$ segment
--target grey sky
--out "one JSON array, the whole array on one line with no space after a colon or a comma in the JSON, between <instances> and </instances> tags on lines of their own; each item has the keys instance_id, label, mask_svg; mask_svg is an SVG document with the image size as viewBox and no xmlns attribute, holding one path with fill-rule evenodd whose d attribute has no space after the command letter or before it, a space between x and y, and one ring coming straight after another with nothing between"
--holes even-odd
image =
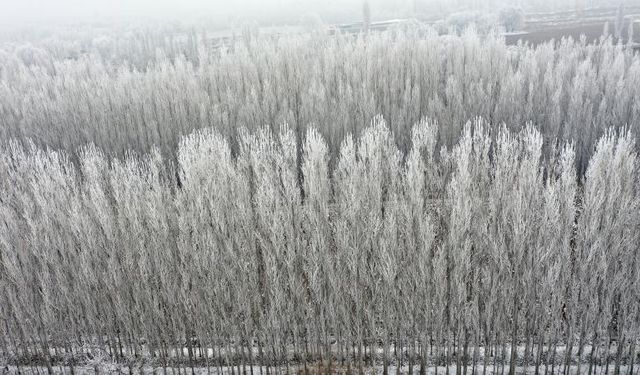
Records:
<instances>
[{"instance_id":1,"label":"grey sky","mask_svg":"<svg viewBox=\"0 0 640 375\"><path fill-rule=\"evenodd\" d=\"M178 1L172 0L0 0L4 3L3 10L4 16L29 20L43 20L61 18L69 18L92 16L114 16L147 14L164 15L170 11L193 11L197 10L218 11L222 9L228 10L242 6L255 6L260 4L259 0L239 0L233 1L211 0L182 0Z\"/></svg>"},{"instance_id":2,"label":"grey sky","mask_svg":"<svg viewBox=\"0 0 640 375\"><path fill-rule=\"evenodd\" d=\"M12 23L60 21L77 21L89 19L130 16L165 17L177 18L193 16L212 16L228 15L257 14L265 12L271 14L285 13L295 11L307 10L311 12L338 6L346 8L360 8L360 0L218 0L1 0L0 22L7 23Z\"/></svg>"},{"instance_id":3,"label":"grey sky","mask_svg":"<svg viewBox=\"0 0 640 375\"><path fill-rule=\"evenodd\" d=\"M63 23L85 21L89 22L127 17L141 17L189 21L194 18L211 18L223 25L228 20L244 19L255 20L261 23L271 23L278 24L295 22L311 14L319 14L323 20L332 22L351 21L361 16L363 0L0 0L0 26L26 25L55 22ZM505 5L518 5L535 9L554 9L566 7L570 8L576 4L588 6L625 2L629 5L640 4L640 0L370 0L373 17L400 17L407 14L406 10L411 9L414 2L423 4L431 15L444 7L451 11L459 11L497 9Z\"/></svg>"}]
</instances>

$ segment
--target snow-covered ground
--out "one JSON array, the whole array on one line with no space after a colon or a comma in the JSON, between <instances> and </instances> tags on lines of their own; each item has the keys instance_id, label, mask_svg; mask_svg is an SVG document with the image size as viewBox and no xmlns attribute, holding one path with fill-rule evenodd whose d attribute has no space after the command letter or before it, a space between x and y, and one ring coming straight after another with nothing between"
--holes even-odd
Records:
<instances>
[{"instance_id":1,"label":"snow-covered ground","mask_svg":"<svg viewBox=\"0 0 640 375\"><path fill-rule=\"evenodd\" d=\"M188 359L189 353L188 348L169 350L170 361L174 361L174 367L163 368L159 358L153 358L147 347L143 346L141 360L134 360L132 354L123 349L125 358L132 358L131 369L133 374L182 375L199 374L272 375L304 374L304 365L297 362L277 368L270 367L268 373L266 367L254 366L234 366L233 370L227 366L218 367L213 358L219 356L226 359L226 354L234 357L235 351L226 352L228 348L203 348L202 353L208 353L210 368L205 367L206 359L195 352L195 365L194 372L189 366ZM130 374L130 367L125 363L113 363L103 348L83 347L86 356L76 356L73 360L84 364L74 367L74 374ZM475 374L502 375L508 374L509 364L501 365L500 360L502 354L498 351L498 364L494 367L494 357L490 356L486 369L482 363L485 354L484 347L477 347ZM49 375L45 366L20 366L19 371L15 365L4 365L0 357L0 375L11 374L25 374ZM582 352L580 371L578 367L577 348L573 347L572 364L568 374L586 374L589 368L588 361L591 345L585 345ZM403 353L404 361L399 369L394 354L388 368L390 375L410 373L406 363L407 348L398 348L397 354ZM376 365L365 369L365 374L382 374L383 347L377 346L373 350L373 360ZM566 350L565 345L559 344L556 348L554 374L562 373ZM616 365L611 361L606 372L606 366L596 366L593 375L604 375L613 374ZM309 374L327 374L325 370L316 363L309 363L307 369ZM55 374L71 375L71 368L56 363L53 368ZM447 367L439 366L437 372L431 361L428 365L427 374L446 374ZM516 374L534 374L536 368L531 365L527 367L516 367ZM522 365L525 352L525 346L517 346L518 364ZM347 374L347 368L338 366L334 362L331 373L336 374ZM552 366L540 365L539 374L551 374ZM545 345L542 350L545 354L552 355L553 348ZM331 346L335 358L339 357L339 348L335 344ZM630 374L630 366L622 366L620 374ZM467 374L472 375L475 367L471 364L467 364ZM413 365L413 374L419 375L419 363ZM505 345L505 360L509 357L510 345ZM352 362L352 374L357 375L357 364ZM456 374L456 368L453 364L449 369L449 375ZM255 359L260 354L254 345L252 351ZM289 359L295 358L292 346L289 355ZM640 364L635 364L634 373L640 370ZM388 350L390 354L394 353L394 347L390 346ZM610 356L615 353L615 346L610 349ZM534 346L532 354L535 358L537 348ZM469 355L473 357L473 346L469 350ZM56 353L51 351L52 356ZM372 353L367 351L368 356ZM429 360L433 360L431 355Z\"/></svg>"},{"instance_id":2,"label":"snow-covered ground","mask_svg":"<svg viewBox=\"0 0 640 375\"><path fill-rule=\"evenodd\" d=\"M217 367L206 368L200 367L193 372L188 366L178 368L166 368L166 375L173 375L183 374L188 375L244 375L242 371L238 374L237 367L232 370L227 367L223 367L221 372ZM304 374L304 368L297 366L292 366L287 370L286 366L276 369L270 368L269 375ZM114 366L99 367L99 374L129 374L129 369L125 366ZM140 368L133 368L133 374L165 375L165 369L161 368L144 367L141 373ZM47 375L47 367L20 367L21 374ZM268 370L264 367L254 366L245 368L247 375L266 375ZM96 374L95 368L86 366L74 367L75 375ZM409 370L406 366L399 369L394 366L389 366L389 375L402 374L408 374ZM438 367L437 373L435 367L428 367L427 375L446 374L447 367ZM14 366L0 368L0 374L18 374L18 369ZM516 374L534 374L535 368L531 366L527 368L517 367ZM55 374L70 375L70 369L57 366L53 368ZM382 367L365 368L365 374L382 374ZM602 366L596 366L594 375L604 375L606 368ZM308 367L309 374L325 374L327 372ZM333 368L332 374L345 374L347 369L341 368ZM578 367L574 366L569 369L569 375L579 375ZM630 373L630 368L622 365L620 373L625 374ZM487 366L486 374L494 374L494 366ZM589 366L582 366L579 374L586 374ZM449 366L449 375L455 374L456 370L455 366ZM475 369L477 374L483 374L485 369L481 366ZM419 367L414 367L413 371L414 375L419 375ZM556 374L562 371L562 367L556 366L555 370ZM611 375L615 366L610 365L608 370ZM467 374L472 375L472 369L470 365L467 370ZM500 374L502 367L498 366L495 373ZM542 366L539 373L544 374L546 370ZM504 374L508 374L508 366L505 366ZM353 375L357 374L356 370L352 369ZM634 372L638 370L636 365Z\"/></svg>"}]
</instances>

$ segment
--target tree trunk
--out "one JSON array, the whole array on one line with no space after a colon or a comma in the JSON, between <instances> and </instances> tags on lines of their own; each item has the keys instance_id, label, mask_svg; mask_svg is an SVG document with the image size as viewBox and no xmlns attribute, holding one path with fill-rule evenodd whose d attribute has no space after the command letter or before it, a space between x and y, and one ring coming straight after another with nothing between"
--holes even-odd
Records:
<instances>
[{"instance_id":1,"label":"tree trunk","mask_svg":"<svg viewBox=\"0 0 640 375\"><path fill-rule=\"evenodd\" d=\"M611 339L612 338L608 337L608 344L607 349L605 355L605 374L609 375L609 355L611 348Z\"/></svg>"},{"instance_id":2,"label":"tree trunk","mask_svg":"<svg viewBox=\"0 0 640 375\"><path fill-rule=\"evenodd\" d=\"M573 334L571 333L571 329L569 329L565 357L563 372L563 374L568 375L568 373L571 361L571 357L573 349Z\"/></svg>"},{"instance_id":3,"label":"tree trunk","mask_svg":"<svg viewBox=\"0 0 640 375\"><path fill-rule=\"evenodd\" d=\"M331 348L331 343L328 336L327 329L323 327L324 338L325 352L325 356L328 360L327 370L326 371L327 375L331 375L332 374L333 360L334 359L333 354Z\"/></svg>"},{"instance_id":4,"label":"tree trunk","mask_svg":"<svg viewBox=\"0 0 640 375\"><path fill-rule=\"evenodd\" d=\"M468 329L465 328L464 332L465 332L463 352L461 357L462 359L462 371L464 375L467 375L468 352L469 340L469 336Z\"/></svg>"},{"instance_id":5,"label":"tree trunk","mask_svg":"<svg viewBox=\"0 0 640 375\"><path fill-rule=\"evenodd\" d=\"M383 340L383 375L389 375L388 370L388 359L389 355L388 350L389 352L388 334L385 333L385 336Z\"/></svg>"},{"instance_id":6,"label":"tree trunk","mask_svg":"<svg viewBox=\"0 0 640 375\"><path fill-rule=\"evenodd\" d=\"M629 375L633 375L634 371L634 367L636 356L636 342L635 338L632 338L631 341L629 353L629 359L630 357L629 364L630 368L629 371Z\"/></svg>"},{"instance_id":7,"label":"tree trunk","mask_svg":"<svg viewBox=\"0 0 640 375\"><path fill-rule=\"evenodd\" d=\"M591 348L589 359L589 366L588 375L592 375L593 373L594 366L595 362L595 358L597 347L597 332L592 339Z\"/></svg>"},{"instance_id":8,"label":"tree trunk","mask_svg":"<svg viewBox=\"0 0 640 375\"><path fill-rule=\"evenodd\" d=\"M517 342L518 320L518 313L516 307L517 301L514 296L514 307L513 322L511 342L510 359L509 375L515 375L515 367L517 356Z\"/></svg>"},{"instance_id":9,"label":"tree trunk","mask_svg":"<svg viewBox=\"0 0 640 375\"><path fill-rule=\"evenodd\" d=\"M472 370L472 375L476 375L477 362L479 354L479 349L480 333L478 332L475 339L473 355Z\"/></svg>"},{"instance_id":10,"label":"tree trunk","mask_svg":"<svg viewBox=\"0 0 640 375\"><path fill-rule=\"evenodd\" d=\"M246 351L247 347L246 344L245 346L241 340L239 343L239 349L241 353L242 362L242 373L243 375L247 375L247 364L250 364L248 360L248 356Z\"/></svg>"},{"instance_id":11,"label":"tree trunk","mask_svg":"<svg viewBox=\"0 0 640 375\"><path fill-rule=\"evenodd\" d=\"M622 355L623 350L624 346L624 339L623 326L623 322L620 322L620 325L618 331L618 340L617 344L616 361L615 366L614 375L620 375L620 371Z\"/></svg>"},{"instance_id":12,"label":"tree trunk","mask_svg":"<svg viewBox=\"0 0 640 375\"><path fill-rule=\"evenodd\" d=\"M188 331L185 333L187 348L189 360L189 365L191 369L191 374L193 375L195 372L194 355L194 351L192 337Z\"/></svg>"},{"instance_id":13,"label":"tree trunk","mask_svg":"<svg viewBox=\"0 0 640 375\"><path fill-rule=\"evenodd\" d=\"M120 359L122 359L124 357L123 352L123 348L122 341L119 328L116 330L117 334L117 339L119 354Z\"/></svg>"},{"instance_id":14,"label":"tree trunk","mask_svg":"<svg viewBox=\"0 0 640 375\"><path fill-rule=\"evenodd\" d=\"M13 346L12 351L14 356L17 363L16 367L18 375L22 375L21 367L20 364L19 359L20 355L19 352L20 350L18 345L15 340L14 336L11 334L7 320L5 320L5 325L6 333L8 337L9 341L9 345Z\"/></svg>"},{"instance_id":15,"label":"tree trunk","mask_svg":"<svg viewBox=\"0 0 640 375\"><path fill-rule=\"evenodd\" d=\"M451 352L452 344L450 338L451 338L451 333L447 331L447 336L446 361L445 367L446 369L445 373L446 375L450 375L450 370L449 368L451 363ZM454 343L453 343L454 346L456 344ZM454 340L455 342L455 337Z\"/></svg>"},{"instance_id":16,"label":"tree trunk","mask_svg":"<svg viewBox=\"0 0 640 375\"><path fill-rule=\"evenodd\" d=\"M364 343L362 338L362 334L360 333L358 348L358 371L359 375L364 375L364 365L363 352L362 354Z\"/></svg>"},{"instance_id":17,"label":"tree trunk","mask_svg":"<svg viewBox=\"0 0 640 375\"><path fill-rule=\"evenodd\" d=\"M581 372L581 362L582 364L581 358L582 356L585 343L585 338L586 334L584 326L584 324L581 325L583 326L581 329L578 346L577 357L577 371L579 375Z\"/></svg>"},{"instance_id":18,"label":"tree trunk","mask_svg":"<svg viewBox=\"0 0 640 375\"><path fill-rule=\"evenodd\" d=\"M496 331L494 339L495 341L493 347L494 345L493 361L492 366L493 364L493 369L492 374L494 375L498 375L500 365L499 361L500 361L499 355L500 357L500 351L502 348L503 343L501 342L501 338L500 336Z\"/></svg>"},{"instance_id":19,"label":"tree trunk","mask_svg":"<svg viewBox=\"0 0 640 375\"><path fill-rule=\"evenodd\" d=\"M554 338L553 350L551 360L551 375L554 375L555 373L555 367L557 348L557 344L558 340L557 335L557 331Z\"/></svg>"},{"instance_id":20,"label":"tree trunk","mask_svg":"<svg viewBox=\"0 0 640 375\"><path fill-rule=\"evenodd\" d=\"M355 354L353 342L352 338L348 341L350 342L345 342L346 361L347 367L346 371L347 375L352 375L352 367L351 369L352 362L355 358ZM353 353L349 354L349 350L350 346L352 352Z\"/></svg>"},{"instance_id":21,"label":"tree trunk","mask_svg":"<svg viewBox=\"0 0 640 375\"><path fill-rule=\"evenodd\" d=\"M504 337L502 337L501 340L502 340L501 351L501 360L500 369L501 367L500 374L503 375L504 375L504 373L506 362L506 341Z\"/></svg>"},{"instance_id":22,"label":"tree trunk","mask_svg":"<svg viewBox=\"0 0 640 375\"><path fill-rule=\"evenodd\" d=\"M443 349L443 343L442 330L439 330L437 335L438 335L435 343L436 345L436 355L434 359L434 361L435 375L438 375L438 368L442 354L441 352Z\"/></svg>"},{"instance_id":23,"label":"tree trunk","mask_svg":"<svg viewBox=\"0 0 640 375\"><path fill-rule=\"evenodd\" d=\"M538 336L537 350L535 364L535 368L534 375L539 375L540 367L544 345L544 338L545 334L544 329L542 333L541 331Z\"/></svg>"},{"instance_id":24,"label":"tree trunk","mask_svg":"<svg viewBox=\"0 0 640 375\"><path fill-rule=\"evenodd\" d=\"M488 328L485 327L484 351L483 362L483 366L482 375L486 375L487 371L487 367L489 362L489 358L491 354L491 350L492 344L489 338L492 335L488 332Z\"/></svg>"},{"instance_id":25,"label":"tree trunk","mask_svg":"<svg viewBox=\"0 0 640 375\"><path fill-rule=\"evenodd\" d=\"M527 323L525 325L525 346L523 362L524 371L523 371L525 375L528 374L528 366L529 362L530 350L532 350L530 343L531 335L531 324Z\"/></svg>"},{"instance_id":26,"label":"tree trunk","mask_svg":"<svg viewBox=\"0 0 640 375\"><path fill-rule=\"evenodd\" d=\"M463 352L461 347L462 333L462 328L459 328L455 336L454 337L454 343L456 362L456 375L462 375L462 358Z\"/></svg>"},{"instance_id":27,"label":"tree trunk","mask_svg":"<svg viewBox=\"0 0 640 375\"><path fill-rule=\"evenodd\" d=\"M40 335L38 335L41 341L42 349L44 357L44 358L46 362L47 371L48 375L53 375L54 373L49 348L48 340L45 336L44 340Z\"/></svg>"}]
</instances>

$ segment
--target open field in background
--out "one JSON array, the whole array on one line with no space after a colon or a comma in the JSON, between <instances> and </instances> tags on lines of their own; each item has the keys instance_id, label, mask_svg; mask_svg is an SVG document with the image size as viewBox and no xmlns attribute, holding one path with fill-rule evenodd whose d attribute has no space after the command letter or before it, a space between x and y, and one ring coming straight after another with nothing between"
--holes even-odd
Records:
<instances>
[{"instance_id":1,"label":"open field in background","mask_svg":"<svg viewBox=\"0 0 640 375\"><path fill-rule=\"evenodd\" d=\"M616 8L599 8L595 9L588 9L581 13L569 12L526 14L525 29L520 33L505 36L507 44L514 44L521 40L528 43L535 45L552 40L559 40L564 37L571 37L576 40L580 40L584 36L587 43L592 43L602 37L605 28L605 24L609 23L609 32L612 36L615 32ZM623 41L626 45L629 34L628 30L630 23L635 22L635 41L634 48L639 48L638 42L640 37L640 6L627 6L625 10L625 23L622 33Z\"/></svg>"},{"instance_id":2,"label":"open field in background","mask_svg":"<svg viewBox=\"0 0 640 375\"><path fill-rule=\"evenodd\" d=\"M580 40L583 36L587 43L592 43L602 37L605 26L605 22L585 23L566 25L561 24L533 30L521 34L511 35L507 34L505 37L507 44L512 45L520 41L535 45L547 42L551 40L559 40L564 37L570 37L576 40ZM625 31L624 43L626 43L626 37L627 33ZM637 43L634 43L634 48L638 48ZM637 31L639 36L640 31Z\"/></svg>"},{"instance_id":3,"label":"open field in background","mask_svg":"<svg viewBox=\"0 0 640 375\"><path fill-rule=\"evenodd\" d=\"M616 19L618 11L618 7L603 7L599 8L590 8L579 12L575 11L537 13L532 12L525 13L525 30L532 31L543 30L550 27L561 25L578 25L582 24L611 22L613 27L613 23ZM623 8L624 15L629 18L637 20L640 15L640 5L628 5Z\"/></svg>"},{"instance_id":4,"label":"open field in background","mask_svg":"<svg viewBox=\"0 0 640 375\"><path fill-rule=\"evenodd\" d=\"M602 37L605 28L605 24L609 23L609 31L612 36L615 32L614 27L618 9L614 7L603 7L599 8L590 8L580 12L573 11L534 13L525 13L525 22L522 30L504 35L507 45L515 45L520 41L534 45L570 37L578 41L584 36L587 43L593 43ZM433 26L445 20L438 18L431 18L427 15L422 15L416 18L394 19L380 19L372 22L368 29L374 32L386 31L397 27L410 29L417 26ZM640 49L640 5L625 6L625 23L622 34L623 43L627 43L629 25L635 21L635 42L633 48ZM282 26L260 27L260 33L264 35L278 36L295 33L304 33L319 26L311 24L302 26ZM215 46L229 45L242 36L241 31L225 30L219 30L207 34L211 44ZM363 30L364 24L360 19L350 23L324 25L332 33L345 33L358 34Z\"/></svg>"}]
</instances>

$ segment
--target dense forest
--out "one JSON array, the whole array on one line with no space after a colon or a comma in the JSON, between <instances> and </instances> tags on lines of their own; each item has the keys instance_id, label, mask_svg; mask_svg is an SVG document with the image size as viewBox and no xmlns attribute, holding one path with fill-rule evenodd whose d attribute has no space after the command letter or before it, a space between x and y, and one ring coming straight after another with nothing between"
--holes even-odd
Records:
<instances>
[{"instance_id":1,"label":"dense forest","mask_svg":"<svg viewBox=\"0 0 640 375\"><path fill-rule=\"evenodd\" d=\"M383 115L401 150L407 152L411 126L426 117L438 124L438 146L454 146L466 121L478 117L486 119L494 131L504 124L514 132L533 122L547 141L545 147L571 140L575 143L578 171L583 172L597 140L609 128L628 128L634 135L640 134L640 60L633 52L605 38L597 44L568 40L536 46L507 47L498 36L480 36L469 30L461 36L439 36L427 29L362 36L313 34L259 37L248 29L229 46L216 44L195 31L184 34L129 32L113 37L89 37L77 41L44 39L36 44L20 45L8 42L0 56L0 139L31 139L39 146L75 152L79 148L91 142L110 156L123 156L128 152L148 153L155 145L165 157L174 154L180 137L198 128L213 127L230 142L235 154L240 129L252 131L268 124L273 130L285 122L295 131L299 144L308 127L315 127L328 142L332 161L337 156L341 142L348 133L358 136L375 115Z\"/></svg>"},{"instance_id":2,"label":"dense forest","mask_svg":"<svg viewBox=\"0 0 640 375\"><path fill-rule=\"evenodd\" d=\"M637 142L640 131L640 57L605 35L596 45L567 39L535 46L507 46L498 35L480 36L470 29L457 37L420 29L376 34L259 36L249 31L222 45L195 31L178 35L144 32L78 40L45 39L33 44L3 43L0 60L0 361L16 366L17 371L71 371L78 365L91 365L98 374L111 368L130 373L149 367L165 373L206 368L210 372L277 374L321 368L329 372L363 373L376 366L386 375L391 367L422 375L432 370L468 374L515 374L516 368L530 368L530 373L630 373L637 371L640 328L640 164Z\"/></svg>"}]
</instances>

